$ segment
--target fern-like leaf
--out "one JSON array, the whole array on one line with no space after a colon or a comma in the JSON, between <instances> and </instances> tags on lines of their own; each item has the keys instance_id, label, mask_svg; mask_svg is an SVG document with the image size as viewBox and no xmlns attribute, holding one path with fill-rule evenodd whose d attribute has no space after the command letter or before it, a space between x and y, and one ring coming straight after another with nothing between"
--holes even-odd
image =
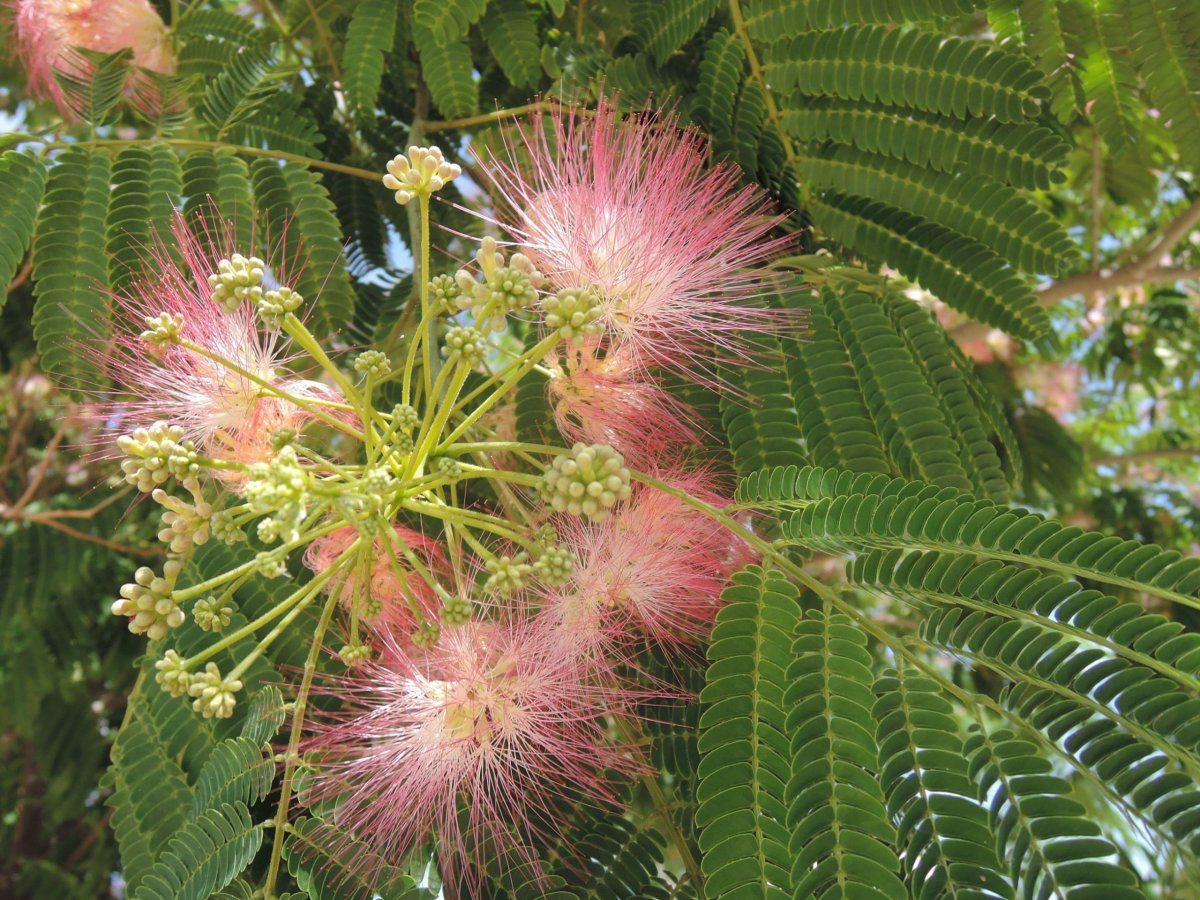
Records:
<instances>
[{"instance_id":1,"label":"fern-like leaf","mask_svg":"<svg viewBox=\"0 0 1200 900\"><path fill-rule=\"evenodd\" d=\"M880 749L880 781L887 797L888 812L899 831L904 866L911 895L922 900L944 897L1012 898L1013 891L1002 870L988 826L987 814L978 783L971 779L954 710L938 684L902 664L875 683L877 699L873 712Z\"/></svg>"},{"instance_id":2,"label":"fern-like leaf","mask_svg":"<svg viewBox=\"0 0 1200 900\"><path fill-rule=\"evenodd\" d=\"M262 842L262 828L253 824L248 809L242 803L232 803L206 811L196 819L184 825L170 842L168 849L147 874L136 892L132 894L133 900L206 900L216 891L226 886L250 863Z\"/></svg>"},{"instance_id":3,"label":"fern-like leaf","mask_svg":"<svg viewBox=\"0 0 1200 900\"><path fill-rule=\"evenodd\" d=\"M283 852L290 873L312 900L358 900L363 897L380 896L388 900L423 900L430 897L429 891L415 888L413 880L401 871L375 856L367 847L333 826L317 818L302 818L294 822Z\"/></svg>"},{"instance_id":4,"label":"fern-like leaf","mask_svg":"<svg viewBox=\"0 0 1200 900\"><path fill-rule=\"evenodd\" d=\"M248 165L231 150L221 149L210 151L196 151L185 156L182 164L183 193L186 198L184 213L191 219L202 219L208 222L208 227L218 233L223 221L231 227L238 246L245 248L250 246L254 223L253 198Z\"/></svg>"},{"instance_id":5,"label":"fern-like leaf","mask_svg":"<svg viewBox=\"0 0 1200 900\"><path fill-rule=\"evenodd\" d=\"M104 293L107 287L107 261L103 244L95 236L104 234L110 193L111 158L103 151L69 147L58 156L49 176L44 205L37 221L33 251L33 275L36 298L33 325L43 371L74 388L98 383L100 377L94 357L78 352L81 346L106 338L109 328L109 316Z\"/></svg>"},{"instance_id":6,"label":"fern-like leaf","mask_svg":"<svg viewBox=\"0 0 1200 900\"><path fill-rule=\"evenodd\" d=\"M385 55L391 51L395 40L398 5L390 0L364 0L354 10L348 27L343 57L344 81L349 101L360 117L373 117L382 82Z\"/></svg>"},{"instance_id":7,"label":"fern-like leaf","mask_svg":"<svg viewBox=\"0 0 1200 900\"><path fill-rule=\"evenodd\" d=\"M751 566L735 575L731 586L725 592L708 653L710 663L701 699L706 707L701 716L700 755L697 820L707 896L751 896L781 898L790 896L791 863L784 791L792 757L789 747L785 694L789 681L787 668L792 656L792 635L800 614L796 589L778 573Z\"/></svg>"},{"instance_id":8,"label":"fern-like leaf","mask_svg":"<svg viewBox=\"0 0 1200 900\"><path fill-rule=\"evenodd\" d=\"M1147 85L1151 97L1175 133L1175 140L1183 158L1195 164L1200 163L1200 47L1190 46L1185 40L1177 20L1183 17L1183 9L1190 5L1186 0L1127 0L1123 5L1126 21L1132 29L1130 43L1141 74Z\"/></svg>"},{"instance_id":9,"label":"fern-like leaf","mask_svg":"<svg viewBox=\"0 0 1200 900\"><path fill-rule=\"evenodd\" d=\"M734 124L734 106L742 76L745 52L742 42L721 28L708 39L699 68L697 90L692 102L691 115L712 137L715 150L719 153L732 148Z\"/></svg>"},{"instance_id":10,"label":"fern-like leaf","mask_svg":"<svg viewBox=\"0 0 1200 900\"><path fill-rule=\"evenodd\" d=\"M654 0L635 0L632 11L635 30L645 48L649 51L660 66L677 50L685 44L712 16L716 10L719 0L671 0L665 3Z\"/></svg>"},{"instance_id":11,"label":"fern-like leaf","mask_svg":"<svg viewBox=\"0 0 1200 900\"><path fill-rule=\"evenodd\" d=\"M0 158L0 193L5 199L7 213L0 225L0 287L4 288L4 293L0 295L0 312L7 298L7 289L28 249L33 233L36 214L46 188L47 174L45 165L32 155L15 151L6 151Z\"/></svg>"},{"instance_id":12,"label":"fern-like leaf","mask_svg":"<svg viewBox=\"0 0 1200 900\"><path fill-rule=\"evenodd\" d=\"M281 235L286 241L287 258L303 260L305 265L295 286L310 304L318 334L326 334L352 320L355 298L342 255L343 240L333 204L316 174L296 163L279 164L270 160L259 160L252 165L251 172L258 208L269 235Z\"/></svg>"},{"instance_id":13,"label":"fern-like leaf","mask_svg":"<svg viewBox=\"0 0 1200 900\"><path fill-rule=\"evenodd\" d=\"M1069 148L1062 138L1048 129L1031 124L1007 124L985 118L961 120L900 108L831 98L784 111L781 121L791 134L802 140L816 142L831 140L873 153L890 155L919 167L929 167L945 173L971 172L1024 189L1048 189L1065 178L1063 171Z\"/></svg>"},{"instance_id":14,"label":"fern-like leaf","mask_svg":"<svg viewBox=\"0 0 1200 900\"><path fill-rule=\"evenodd\" d=\"M803 33L773 46L766 58L766 74L774 89L785 94L795 89L804 94L897 105L959 118L990 116L1002 122L1018 123L1038 114L1038 100L1046 95L1039 74L1023 56L982 43L948 38L929 31L870 27Z\"/></svg>"},{"instance_id":15,"label":"fern-like leaf","mask_svg":"<svg viewBox=\"0 0 1200 900\"><path fill-rule=\"evenodd\" d=\"M109 283L114 290L119 290L142 271L148 249L160 241L170 248L173 240L170 233L170 222L182 189L182 179L179 160L174 151L162 144L132 146L122 150L115 158L111 176L113 185L107 218L107 252L109 256Z\"/></svg>"},{"instance_id":16,"label":"fern-like leaf","mask_svg":"<svg viewBox=\"0 0 1200 900\"><path fill-rule=\"evenodd\" d=\"M273 782L275 767L273 759L265 758L259 745L243 736L224 741L209 755L196 780L195 792L191 807L191 819L195 820L206 811L220 807L226 803L241 803L252 806L268 794Z\"/></svg>"},{"instance_id":17,"label":"fern-like leaf","mask_svg":"<svg viewBox=\"0 0 1200 900\"><path fill-rule=\"evenodd\" d=\"M815 220L833 236L876 259L890 263L966 315L1020 337L1035 338L1049 330L1049 318L1026 283L988 246L924 219L864 197L827 194L811 203Z\"/></svg>"},{"instance_id":18,"label":"fern-like leaf","mask_svg":"<svg viewBox=\"0 0 1200 900\"><path fill-rule=\"evenodd\" d=\"M416 28L426 31L440 47L460 41L467 33L471 25L478 23L488 4L488 0L415 0L413 7L413 21Z\"/></svg>"},{"instance_id":19,"label":"fern-like leaf","mask_svg":"<svg viewBox=\"0 0 1200 900\"><path fill-rule=\"evenodd\" d=\"M1114 900L1144 900L1145 895L1135 887L1136 880L1132 873L1106 860L1115 856L1115 848L1100 835L1099 828L1087 819L1085 808L1071 797L1070 784L1052 773L1050 763L1039 754L1035 745L1005 730L989 733L981 730L968 740L966 748L972 776L991 797L989 823L995 837L998 854L1006 861L1019 892L1028 897L1036 896L1062 900L1091 896Z\"/></svg>"},{"instance_id":20,"label":"fern-like leaf","mask_svg":"<svg viewBox=\"0 0 1200 900\"><path fill-rule=\"evenodd\" d=\"M791 773L787 789L792 881L796 896L870 896L892 900L905 900L907 893L897 874L901 866L894 850L897 835L888 817L879 780L879 764L873 708L871 662L864 635L842 616L812 611L797 625L792 662L787 671L787 733L791 742Z\"/></svg>"},{"instance_id":21,"label":"fern-like leaf","mask_svg":"<svg viewBox=\"0 0 1200 900\"><path fill-rule=\"evenodd\" d=\"M124 92L129 71L129 62L133 55L130 49L121 49L109 54L80 47L70 48L56 63L53 74L61 90L66 104L77 117L93 126L106 124L112 119Z\"/></svg>"},{"instance_id":22,"label":"fern-like leaf","mask_svg":"<svg viewBox=\"0 0 1200 900\"><path fill-rule=\"evenodd\" d=\"M424 28L414 27L413 38L419 54L425 80L428 85L433 102L444 117L453 118L473 115L478 109L478 87L473 74L473 64L469 46L462 40L456 40L445 43L439 42L432 32ZM433 0L441 7L440 0Z\"/></svg>"},{"instance_id":23,"label":"fern-like leaf","mask_svg":"<svg viewBox=\"0 0 1200 900\"><path fill-rule=\"evenodd\" d=\"M499 64L509 82L515 87L534 88L541 79L542 69L540 61L540 38L533 11L524 0L491 0L483 20L482 30L490 52Z\"/></svg>"}]
</instances>

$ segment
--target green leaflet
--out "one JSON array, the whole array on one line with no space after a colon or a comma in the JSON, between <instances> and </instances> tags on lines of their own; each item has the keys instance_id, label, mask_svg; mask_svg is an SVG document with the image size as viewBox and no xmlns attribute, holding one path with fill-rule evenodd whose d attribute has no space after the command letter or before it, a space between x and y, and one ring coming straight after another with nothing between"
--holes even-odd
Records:
<instances>
[{"instance_id":1,"label":"green leaflet","mask_svg":"<svg viewBox=\"0 0 1200 900\"><path fill-rule=\"evenodd\" d=\"M524 0L492 0L483 19L481 28L489 49L510 82L516 87L532 88L541 81L542 69L540 62L540 36L535 21L534 12Z\"/></svg>"},{"instance_id":2,"label":"green leaflet","mask_svg":"<svg viewBox=\"0 0 1200 900\"><path fill-rule=\"evenodd\" d=\"M1132 873L1104 860L1116 853L1112 845L1100 836L1099 829L1087 819L1084 807L1070 797L1070 784L1051 773L1050 763L1037 754L1035 745L1004 729L989 733L980 729L965 745L972 775L985 792L994 792L989 811L989 824L996 836L999 855L1008 863L1010 876L1031 896L1038 895L1061 898L1094 896L1122 900L1137 900L1146 896L1135 887L1136 879Z\"/></svg>"},{"instance_id":3,"label":"green leaflet","mask_svg":"<svg viewBox=\"0 0 1200 900\"><path fill-rule=\"evenodd\" d=\"M0 312L7 298L7 290L28 248L32 237L36 213L46 187L47 171L43 163L30 154L9 150L0 155L0 191L6 199L7 214L0 226L0 284L6 289L0 299Z\"/></svg>"},{"instance_id":4,"label":"green leaflet","mask_svg":"<svg viewBox=\"0 0 1200 900\"><path fill-rule=\"evenodd\" d=\"M304 296L313 317L311 327L318 336L323 336L350 321L353 315L355 297L343 259L343 239L333 204L318 175L299 164L262 159L254 162L250 168L261 225L272 240L282 240L290 271L303 266L293 286Z\"/></svg>"},{"instance_id":5,"label":"green leaflet","mask_svg":"<svg viewBox=\"0 0 1200 900\"><path fill-rule=\"evenodd\" d=\"M738 572L724 594L708 653L710 663L701 699L702 703L697 821L707 896L744 896L748 890L761 897L782 898L790 896L789 814L784 792L788 782L792 756L785 691L792 680L787 668L792 658L792 634L800 617L796 588L778 573L752 566Z\"/></svg>"},{"instance_id":6,"label":"green leaflet","mask_svg":"<svg viewBox=\"0 0 1200 900\"><path fill-rule=\"evenodd\" d=\"M965 552L999 561L1023 563L1154 594L1191 606L1200 607L1200 559L1183 557L1176 551L1080 529L1026 511L964 496L951 489L906 480L827 469L788 467L760 472L742 480L737 492L739 500L768 509L796 509L782 525L785 536L810 549L885 549L894 547Z\"/></svg>"},{"instance_id":7,"label":"green leaflet","mask_svg":"<svg viewBox=\"0 0 1200 900\"><path fill-rule=\"evenodd\" d=\"M390 0L365 0L354 9L348 29L343 55L344 80L349 101L360 116L373 116L382 83L385 55L391 51L395 40L398 5Z\"/></svg>"},{"instance_id":8,"label":"green leaflet","mask_svg":"<svg viewBox=\"0 0 1200 900\"><path fill-rule=\"evenodd\" d=\"M911 895L922 900L945 896L982 896L976 892L987 891L990 898L1013 898L1013 887L1005 878L988 824L987 809L980 787L970 776L962 738L953 708L938 683L916 673L911 667L901 665L875 681L876 700L872 713L877 723L876 735L880 748L880 781L886 795L888 813L899 832L901 854Z\"/></svg>"},{"instance_id":9,"label":"green leaflet","mask_svg":"<svg viewBox=\"0 0 1200 900\"><path fill-rule=\"evenodd\" d=\"M469 116L475 113L478 107L478 87L472 73L473 65L469 46L462 40L454 40L441 44L432 33L422 27L414 27L413 39L419 53L425 78L435 105L445 118L453 118ZM440 6L440 0L433 0Z\"/></svg>"},{"instance_id":10,"label":"green leaflet","mask_svg":"<svg viewBox=\"0 0 1200 900\"><path fill-rule=\"evenodd\" d=\"M239 802L208 810L193 821L185 824L171 840L168 849L149 871L132 896L136 900L206 900L216 891L230 883L250 862L262 842L263 830L252 823L248 809Z\"/></svg>"},{"instance_id":11,"label":"green leaflet","mask_svg":"<svg viewBox=\"0 0 1200 900\"><path fill-rule=\"evenodd\" d=\"M174 240L170 232L171 223L182 188L182 178L179 160L175 152L166 146L160 145L132 146L124 149L115 157L111 176L113 184L107 219L107 252L109 256L109 281L114 291L119 291L143 273L148 261L147 253L153 250L157 242L174 251Z\"/></svg>"},{"instance_id":12,"label":"green leaflet","mask_svg":"<svg viewBox=\"0 0 1200 900\"><path fill-rule=\"evenodd\" d=\"M36 223L33 253L33 276L36 299L33 324L42 369L69 388L93 387L103 381L94 356L81 352L83 347L101 344L109 335L110 323L106 297L108 266L103 243L95 237L104 234L110 197L111 159L104 151L70 147L57 156L47 184L45 201Z\"/></svg>"},{"instance_id":13,"label":"green leaflet","mask_svg":"<svg viewBox=\"0 0 1200 900\"><path fill-rule=\"evenodd\" d=\"M210 228L221 229L219 218L231 228L236 245L244 252L250 247L254 224L253 196L247 164L230 150L195 151L184 157L182 168L183 192L186 197L184 212L190 219L203 218Z\"/></svg>"},{"instance_id":14,"label":"green leaflet","mask_svg":"<svg viewBox=\"0 0 1200 900\"><path fill-rule=\"evenodd\" d=\"M844 616L810 611L798 625L787 674L787 735L790 741L791 772L786 791L790 839L791 873L795 896L867 896L903 900L908 896L897 874L900 868L895 849L896 832L888 817L879 778L879 756L873 717L871 660L864 635Z\"/></svg>"}]
</instances>

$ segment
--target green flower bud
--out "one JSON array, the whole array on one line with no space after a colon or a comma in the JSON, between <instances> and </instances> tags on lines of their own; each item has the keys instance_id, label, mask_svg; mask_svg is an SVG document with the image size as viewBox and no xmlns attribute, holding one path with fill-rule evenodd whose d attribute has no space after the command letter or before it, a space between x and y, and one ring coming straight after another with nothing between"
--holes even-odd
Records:
<instances>
[{"instance_id":1,"label":"green flower bud","mask_svg":"<svg viewBox=\"0 0 1200 900\"><path fill-rule=\"evenodd\" d=\"M193 709L207 718L230 718L236 705L235 693L241 690L243 686L242 681L235 679L223 679L216 664L209 661L204 672L194 674L187 693L194 698Z\"/></svg>"},{"instance_id":2,"label":"green flower bud","mask_svg":"<svg viewBox=\"0 0 1200 900\"><path fill-rule=\"evenodd\" d=\"M419 628L412 634L411 638L415 646L421 649L426 649L430 648L436 644L440 637L440 628L437 623L427 622Z\"/></svg>"},{"instance_id":3,"label":"green flower bud","mask_svg":"<svg viewBox=\"0 0 1200 900\"><path fill-rule=\"evenodd\" d=\"M534 568L528 563L528 555L523 552L513 557L503 556L485 561L485 569L490 573L485 585L485 590L506 596L522 589L527 585L529 576Z\"/></svg>"},{"instance_id":4,"label":"green flower bud","mask_svg":"<svg viewBox=\"0 0 1200 900\"><path fill-rule=\"evenodd\" d=\"M152 493L153 499L167 509L160 516L164 526L158 533L158 538L169 545L173 554L184 554L190 552L193 547L205 544L210 536L209 522L213 514L212 506L198 497L190 504L179 498L169 495L161 488L155 488Z\"/></svg>"},{"instance_id":5,"label":"green flower bud","mask_svg":"<svg viewBox=\"0 0 1200 900\"><path fill-rule=\"evenodd\" d=\"M440 148L409 146L407 153L398 155L387 164L387 172L382 181L386 188L395 192L395 199L398 204L405 205L415 197L430 195L461 174L461 167L446 161Z\"/></svg>"},{"instance_id":6,"label":"green flower bud","mask_svg":"<svg viewBox=\"0 0 1200 900\"><path fill-rule=\"evenodd\" d=\"M571 455L556 457L551 467L544 475L543 494L554 510L600 522L609 517L609 510L618 502L628 498L631 492L629 470L625 467L622 455L608 445L587 445L578 442L572 449Z\"/></svg>"},{"instance_id":7,"label":"green flower bud","mask_svg":"<svg viewBox=\"0 0 1200 900\"><path fill-rule=\"evenodd\" d=\"M360 642L353 644L346 644L339 650L338 655L343 664L350 669L361 664L370 658L371 652L369 648Z\"/></svg>"},{"instance_id":8,"label":"green flower bud","mask_svg":"<svg viewBox=\"0 0 1200 900\"><path fill-rule=\"evenodd\" d=\"M158 576L148 567L141 567L136 570L133 582L123 585L120 590L120 598L112 604L111 613L129 617L129 630L136 634L145 634L152 640L162 639L170 629L182 625L185 620L185 615L173 598L173 589L182 566L178 560L168 560L163 569L163 576Z\"/></svg>"},{"instance_id":9,"label":"green flower bud","mask_svg":"<svg viewBox=\"0 0 1200 900\"><path fill-rule=\"evenodd\" d=\"M142 492L149 493L173 476L180 482L197 477L200 471L199 458L192 441L182 441L183 429L163 422L158 422L148 428L137 428L132 433L118 437L117 444L126 457L121 464L126 482L134 485Z\"/></svg>"},{"instance_id":10,"label":"green flower bud","mask_svg":"<svg viewBox=\"0 0 1200 900\"><path fill-rule=\"evenodd\" d=\"M224 544L230 545L247 540L245 532L234 523L232 515L228 511L222 510L214 513L209 522L209 530L211 535Z\"/></svg>"},{"instance_id":11,"label":"green flower bud","mask_svg":"<svg viewBox=\"0 0 1200 900\"><path fill-rule=\"evenodd\" d=\"M182 315L164 312L155 317L145 317L143 321L148 328L140 334L141 338L160 350L180 340L184 319Z\"/></svg>"},{"instance_id":12,"label":"green flower bud","mask_svg":"<svg viewBox=\"0 0 1200 900\"><path fill-rule=\"evenodd\" d=\"M284 555L277 551L261 551L256 554L254 562L256 571L264 577L272 579L287 576L287 571Z\"/></svg>"},{"instance_id":13,"label":"green flower bud","mask_svg":"<svg viewBox=\"0 0 1200 900\"><path fill-rule=\"evenodd\" d=\"M186 661L181 658L176 650L168 649L161 660L156 661L155 665L156 673L155 680L169 695L176 698L184 696L188 693L193 677L186 669Z\"/></svg>"},{"instance_id":14,"label":"green flower bud","mask_svg":"<svg viewBox=\"0 0 1200 900\"><path fill-rule=\"evenodd\" d=\"M355 370L377 380L386 377L391 371L391 363L383 352L376 350L369 350L360 353L355 362Z\"/></svg>"},{"instance_id":15,"label":"green flower bud","mask_svg":"<svg viewBox=\"0 0 1200 900\"><path fill-rule=\"evenodd\" d=\"M596 337L603 333L603 323L599 321L603 311L599 296L590 289L567 288L552 296L542 298L541 305L546 326L553 332L557 331L562 339L581 344L587 337Z\"/></svg>"},{"instance_id":16,"label":"green flower bud","mask_svg":"<svg viewBox=\"0 0 1200 900\"><path fill-rule=\"evenodd\" d=\"M473 365L479 362L483 357L487 348L486 341L483 336L477 329L467 326L455 326L447 331L445 338L445 346L447 357L453 361L461 357L466 363Z\"/></svg>"},{"instance_id":17,"label":"green flower bud","mask_svg":"<svg viewBox=\"0 0 1200 900\"><path fill-rule=\"evenodd\" d=\"M229 625L235 610L234 605L228 602L222 603L215 595L196 601L193 607L192 616L198 627L205 631L218 632Z\"/></svg>"},{"instance_id":18,"label":"green flower bud","mask_svg":"<svg viewBox=\"0 0 1200 900\"><path fill-rule=\"evenodd\" d=\"M213 289L209 299L231 314L244 300L257 304L262 296L262 285L265 267L264 261L256 257L245 257L235 252L230 258L220 260L217 267L218 271L208 277L208 284Z\"/></svg>"},{"instance_id":19,"label":"green flower bud","mask_svg":"<svg viewBox=\"0 0 1200 900\"><path fill-rule=\"evenodd\" d=\"M441 620L446 626L457 627L468 623L472 617L473 609L471 601L465 598L457 597L445 600L441 610Z\"/></svg>"},{"instance_id":20,"label":"green flower bud","mask_svg":"<svg viewBox=\"0 0 1200 900\"><path fill-rule=\"evenodd\" d=\"M410 431L416 428L421 422L421 418L415 408L410 405L404 404L397 404L392 411L392 415L395 428L398 431Z\"/></svg>"},{"instance_id":21,"label":"green flower bud","mask_svg":"<svg viewBox=\"0 0 1200 900\"><path fill-rule=\"evenodd\" d=\"M456 280L452 275L441 274L430 280L428 287L431 304L434 309L450 314L458 312L458 302L462 293Z\"/></svg>"},{"instance_id":22,"label":"green flower bud","mask_svg":"<svg viewBox=\"0 0 1200 900\"><path fill-rule=\"evenodd\" d=\"M257 303L257 312L262 322L267 328L276 329L282 327L288 315L294 314L304 302L304 298L298 293L287 287L280 288L263 293Z\"/></svg>"},{"instance_id":23,"label":"green flower bud","mask_svg":"<svg viewBox=\"0 0 1200 900\"><path fill-rule=\"evenodd\" d=\"M539 580L548 585L556 587L566 583L572 573L576 560L575 554L565 547L560 545L547 548L533 565L533 573Z\"/></svg>"}]
</instances>

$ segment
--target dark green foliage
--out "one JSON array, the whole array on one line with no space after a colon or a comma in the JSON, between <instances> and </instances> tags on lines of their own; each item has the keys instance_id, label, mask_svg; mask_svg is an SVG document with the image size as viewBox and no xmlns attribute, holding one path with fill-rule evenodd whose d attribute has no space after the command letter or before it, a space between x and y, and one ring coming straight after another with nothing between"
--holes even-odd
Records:
<instances>
[{"instance_id":1,"label":"dark green foliage","mask_svg":"<svg viewBox=\"0 0 1200 900\"><path fill-rule=\"evenodd\" d=\"M54 76L63 93L66 104L77 117L93 127L110 123L122 98L129 72L128 66L133 54L128 50L121 50L111 53L103 53L76 46L67 51L68 64L54 70Z\"/></svg>"},{"instance_id":2,"label":"dark green foliage","mask_svg":"<svg viewBox=\"0 0 1200 900\"><path fill-rule=\"evenodd\" d=\"M114 159L111 177L113 185L107 217L107 252L109 256L109 283L116 292L144 273L148 254L159 240L170 248L174 240L167 231L156 230L155 223L169 223L183 187L179 159L171 149L161 144L147 147L130 147L121 151Z\"/></svg>"},{"instance_id":3,"label":"dark green foliage","mask_svg":"<svg viewBox=\"0 0 1200 900\"><path fill-rule=\"evenodd\" d=\"M635 30L644 47L652 54L656 62L661 65L708 21L717 8L718 0L674 0L668 3L655 2L655 0L633 0L631 12Z\"/></svg>"},{"instance_id":4,"label":"dark green foliage","mask_svg":"<svg viewBox=\"0 0 1200 900\"><path fill-rule=\"evenodd\" d=\"M813 209L830 235L872 257L890 260L900 269L968 315L1020 337L1037 337L1048 329L1048 317L1017 273L994 251L939 224L863 196L851 195L826 195L813 203Z\"/></svg>"},{"instance_id":5,"label":"dark green foliage","mask_svg":"<svg viewBox=\"0 0 1200 900\"><path fill-rule=\"evenodd\" d=\"M301 818L294 822L283 852L289 870L300 887L314 900L354 900L374 893L387 900L425 900L431 896L427 891L415 888L413 880L400 870L375 856L367 848L345 832L317 818Z\"/></svg>"},{"instance_id":6,"label":"dark green foliage","mask_svg":"<svg viewBox=\"0 0 1200 900\"><path fill-rule=\"evenodd\" d=\"M7 214L0 226L0 284L7 288L23 258L33 233L35 217L46 186L47 174L44 164L31 155L14 151L6 151L0 158L0 192L6 199ZM7 297L6 289L0 300L0 311Z\"/></svg>"},{"instance_id":7,"label":"dark green foliage","mask_svg":"<svg viewBox=\"0 0 1200 900\"><path fill-rule=\"evenodd\" d=\"M1106 583L1146 591L1189 606L1200 607L1200 559L1183 557L1176 551L1067 526L1043 516L964 496L952 489L878 475L856 474L828 469L790 467L762 472L743 480L737 496L769 508L797 508L782 526L789 538L811 549L921 548L968 552L991 559L1032 564Z\"/></svg>"},{"instance_id":8,"label":"dark green foliage","mask_svg":"<svg viewBox=\"0 0 1200 900\"><path fill-rule=\"evenodd\" d=\"M371 117L374 113L382 82L386 54L393 49L398 13L397 4L391 0L364 0L354 10L348 30L343 56L346 89L349 100L360 116Z\"/></svg>"},{"instance_id":9,"label":"dark green foliage","mask_svg":"<svg viewBox=\"0 0 1200 900\"><path fill-rule=\"evenodd\" d=\"M432 99L439 112L446 118L471 116L478 108L478 87L472 75L472 61L470 49L464 41L458 40L441 43L430 33L421 28L415 28L413 34ZM436 5L442 6L441 0L432 0Z\"/></svg>"},{"instance_id":10,"label":"dark green foliage","mask_svg":"<svg viewBox=\"0 0 1200 900\"><path fill-rule=\"evenodd\" d=\"M844 897L860 895L902 900L908 895L897 875L900 866L894 848L896 833L885 808L879 777L878 750L874 734L871 662L864 635L843 616L810 612L797 626L784 701L787 709L786 735L790 741L791 771L786 793L790 836L791 876L796 897Z\"/></svg>"},{"instance_id":11,"label":"dark green foliage","mask_svg":"<svg viewBox=\"0 0 1200 900\"><path fill-rule=\"evenodd\" d=\"M252 191L248 165L230 150L192 152L184 158L182 168L183 179L184 211L191 219L200 218L206 220L210 228L219 229L221 221L229 224L239 245L249 246L254 224Z\"/></svg>"},{"instance_id":12,"label":"dark green foliage","mask_svg":"<svg viewBox=\"0 0 1200 900\"><path fill-rule=\"evenodd\" d=\"M252 823L249 810L239 802L210 809L191 822L186 823L172 839L167 850L148 872L137 890L131 894L135 900L205 900L215 891L230 883L250 862L262 841L262 828Z\"/></svg>"},{"instance_id":13,"label":"dark green foliage","mask_svg":"<svg viewBox=\"0 0 1200 900\"><path fill-rule=\"evenodd\" d=\"M733 585L726 590L708 653L710 664L701 700L705 707L701 719L697 824L699 829L707 896L753 896L780 898L791 896L790 882L796 847L789 848L789 825L795 825L784 800L793 753L788 741L795 731L788 722L791 703L784 695L796 676L787 670L793 655L792 635L800 616L796 589L778 572L751 567L735 575Z\"/></svg>"},{"instance_id":14,"label":"dark green foliage","mask_svg":"<svg viewBox=\"0 0 1200 900\"><path fill-rule=\"evenodd\" d=\"M513 86L520 88L532 88L541 80L542 70L540 62L540 40L533 9L523 0L491 0L481 26L490 51Z\"/></svg>"},{"instance_id":15,"label":"dark green foliage","mask_svg":"<svg viewBox=\"0 0 1200 900\"><path fill-rule=\"evenodd\" d=\"M939 684L905 666L884 674L875 684L876 703L873 709L880 751L880 781L886 795L888 813L899 832L902 859L911 896L924 899L942 896L1013 898L1012 886L1004 877L989 826L981 788L970 776L962 738L952 705L941 692Z\"/></svg>"},{"instance_id":16,"label":"dark green foliage","mask_svg":"<svg viewBox=\"0 0 1200 900\"><path fill-rule=\"evenodd\" d=\"M1115 848L1101 836L1098 828L1085 817L1085 808L1071 798L1070 784L1051 773L1051 764L1038 754L1035 745L1004 729L991 733L980 730L966 743L971 773L984 791L993 795L989 805L989 824L995 834L1000 854L1008 865L1010 875L1027 896L1100 897L1127 900L1144 897L1132 873L1105 860L1115 855Z\"/></svg>"},{"instance_id":17,"label":"dark green foliage","mask_svg":"<svg viewBox=\"0 0 1200 900\"><path fill-rule=\"evenodd\" d=\"M290 272L302 265L299 277L294 277L295 286L308 302L314 333L324 335L352 319L355 297L342 257L343 240L332 202L316 174L295 163L279 164L271 160L260 160L251 165L251 175L261 224L270 240L282 240Z\"/></svg>"},{"instance_id":18,"label":"dark green foliage","mask_svg":"<svg viewBox=\"0 0 1200 900\"><path fill-rule=\"evenodd\" d=\"M43 369L74 388L95 386L101 380L93 358L79 351L84 345L105 340L110 327L105 292L107 280L107 261L103 244L96 236L104 234L110 195L111 159L105 151L71 148L60 153L48 179L45 201L36 225L33 252L33 276L37 301L32 322Z\"/></svg>"}]
</instances>

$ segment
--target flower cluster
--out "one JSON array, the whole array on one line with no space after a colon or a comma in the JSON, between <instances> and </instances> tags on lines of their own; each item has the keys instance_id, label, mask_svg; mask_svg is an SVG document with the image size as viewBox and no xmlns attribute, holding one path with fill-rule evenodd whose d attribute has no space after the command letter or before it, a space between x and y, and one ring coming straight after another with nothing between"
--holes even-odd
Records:
<instances>
[{"instance_id":1,"label":"flower cluster","mask_svg":"<svg viewBox=\"0 0 1200 900\"><path fill-rule=\"evenodd\" d=\"M666 384L684 379L711 390L714 360L786 322L761 301L772 285L763 264L774 247L762 197L736 187L732 170L707 168L699 145L669 121L623 120L606 104L591 118L557 115L552 145L537 120L523 136L530 168L493 160L484 171L516 213L505 225L513 247L485 238L470 268L428 279L421 291L421 319L401 346L335 361L303 324L306 300L272 248L237 248L179 222L150 260L152 273L114 301L115 312L131 325L110 358L110 373L133 395L106 409L106 419L129 425L118 442L127 479L163 507L161 538L170 557L161 576L142 568L112 608L158 642L158 683L208 717L234 717L245 674L287 627L310 628L313 648L340 647L317 686L337 702L297 705L293 727L309 770L297 797L316 815L333 815L353 847L396 861L435 831L442 877L472 896L480 854L530 861L554 824L546 812L562 794L593 802L612 798L611 779L644 771L637 751L613 735L630 733L640 704L671 690L641 670L637 659L649 644L672 653L704 641L730 574L752 558L753 535L729 514L721 477L702 444L703 427ZM432 195L460 173L436 148L411 147L391 164L384 184L428 219ZM513 423L513 399L528 386L548 393L562 444L524 443ZM249 580L290 575L290 590L242 591ZM231 666L218 654L250 646ZM312 660L299 692L313 684Z\"/></svg>"}]
</instances>

